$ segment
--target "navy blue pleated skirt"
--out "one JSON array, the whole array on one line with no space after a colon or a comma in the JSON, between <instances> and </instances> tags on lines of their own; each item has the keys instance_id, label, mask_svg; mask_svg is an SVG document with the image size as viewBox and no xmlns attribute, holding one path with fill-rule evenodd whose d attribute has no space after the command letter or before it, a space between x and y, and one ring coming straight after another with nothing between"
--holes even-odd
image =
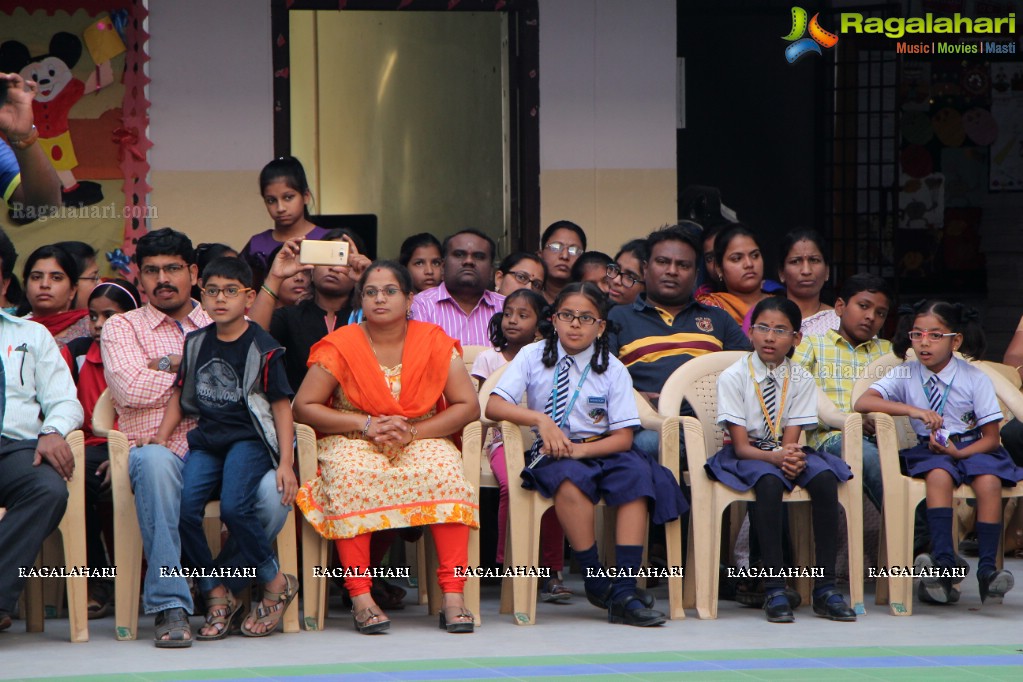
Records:
<instances>
[{"instance_id":1,"label":"navy blue pleated skirt","mask_svg":"<svg viewBox=\"0 0 1023 682\"><path fill-rule=\"evenodd\" d=\"M923 443L914 447L900 451L903 468L908 475L915 478L923 478L933 469L942 469L951 476L955 485L970 484L976 476L988 474L995 475L1001 479L1003 486L1012 487L1023 478L1023 471L1015 465L1009 453L1001 446L991 453L978 453L962 459L957 459L947 455L933 452Z\"/></svg>"},{"instance_id":2,"label":"navy blue pleated skirt","mask_svg":"<svg viewBox=\"0 0 1023 682\"><path fill-rule=\"evenodd\" d=\"M662 466L647 453L633 449L623 452L605 456L580 459L543 457L533 469L523 469L521 475L523 488L537 491L546 498L552 498L560 485L566 481L573 483L596 505L602 498L607 505L616 506L644 497L651 501L651 520L657 525L676 519L688 511L689 507L678 484L669 470Z\"/></svg>"},{"instance_id":3,"label":"navy blue pleated skirt","mask_svg":"<svg viewBox=\"0 0 1023 682\"><path fill-rule=\"evenodd\" d=\"M726 445L722 450L706 461L705 470L710 477L735 490L743 492L750 490L762 476L769 475L778 477L790 492L796 485L803 487L817 475L826 471L832 472L840 483L852 478L851 470L844 460L834 455L804 447L806 467L795 480L788 479L778 467L768 462L737 457L732 445Z\"/></svg>"}]
</instances>

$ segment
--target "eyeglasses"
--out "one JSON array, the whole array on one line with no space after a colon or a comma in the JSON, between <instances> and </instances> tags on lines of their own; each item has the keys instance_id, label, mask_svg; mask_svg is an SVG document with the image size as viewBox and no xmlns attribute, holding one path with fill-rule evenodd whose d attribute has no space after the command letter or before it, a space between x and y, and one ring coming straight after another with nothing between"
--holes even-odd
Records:
<instances>
[{"instance_id":1,"label":"eyeglasses","mask_svg":"<svg viewBox=\"0 0 1023 682\"><path fill-rule=\"evenodd\" d=\"M402 293L401 289L395 286L389 286L381 289L374 287L365 288L362 292L362 297L368 299L374 299L378 297L378 295L383 294L385 298L392 298Z\"/></svg>"},{"instance_id":2,"label":"eyeglasses","mask_svg":"<svg viewBox=\"0 0 1023 682\"><path fill-rule=\"evenodd\" d=\"M532 279L529 274L524 271L510 271L506 274L513 277L518 282L524 285L528 284L533 290L539 291L543 289L545 281L537 279Z\"/></svg>"},{"instance_id":3,"label":"eyeglasses","mask_svg":"<svg viewBox=\"0 0 1023 682\"><path fill-rule=\"evenodd\" d=\"M606 274L607 278L612 280L620 276L621 278L622 285L627 288L631 288L640 281L635 276L624 271L617 264L608 264L606 267Z\"/></svg>"},{"instance_id":4,"label":"eyeglasses","mask_svg":"<svg viewBox=\"0 0 1023 682\"><path fill-rule=\"evenodd\" d=\"M567 251L568 255L572 257L580 255L583 251L582 247L574 245L566 245L560 242L549 242L545 248L555 254L559 254L563 251Z\"/></svg>"},{"instance_id":5,"label":"eyeglasses","mask_svg":"<svg viewBox=\"0 0 1023 682\"><path fill-rule=\"evenodd\" d=\"M143 275L152 276L157 276L162 272L166 273L169 276L176 276L186 269L185 265L178 263L173 263L163 266L149 265L141 266L140 271Z\"/></svg>"},{"instance_id":6,"label":"eyeglasses","mask_svg":"<svg viewBox=\"0 0 1023 682\"><path fill-rule=\"evenodd\" d=\"M202 290L202 294L210 298L217 298L222 292L226 298L231 299L237 298L241 293L252 290L251 288L232 285L224 287L208 286Z\"/></svg>"},{"instance_id":7,"label":"eyeglasses","mask_svg":"<svg viewBox=\"0 0 1023 682\"><path fill-rule=\"evenodd\" d=\"M794 336L800 332L778 327L769 327L766 325L758 324L750 326L752 330L764 335L774 334L781 337L790 336Z\"/></svg>"},{"instance_id":8,"label":"eyeglasses","mask_svg":"<svg viewBox=\"0 0 1023 682\"><path fill-rule=\"evenodd\" d=\"M922 332L924 331L909 331L908 335L910 339L916 341L925 338L933 342L939 342L942 338L949 337L953 337L957 335L957 333L945 333L934 331Z\"/></svg>"},{"instance_id":9,"label":"eyeglasses","mask_svg":"<svg viewBox=\"0 0 1023 682\"><path fill-rule=\"evenodd\" d=\"M566 311L559 311L554 315L558 320L570 324L577 319L582 326L592 326L600 319L585 313L581 315L574 315L573 313Z\"/></svg>"}]
</instances>

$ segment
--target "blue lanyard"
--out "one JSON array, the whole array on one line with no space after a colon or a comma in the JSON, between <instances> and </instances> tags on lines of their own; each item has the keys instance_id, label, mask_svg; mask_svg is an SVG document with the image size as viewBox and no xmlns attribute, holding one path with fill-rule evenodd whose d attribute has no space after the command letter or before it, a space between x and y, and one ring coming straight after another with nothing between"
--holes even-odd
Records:
<instances>
[{"instance_id":1,"label":"blue lanyard","mask_svg":"<svg viewBox=\"0 0 1023 682\"><path fill-rule=\"evenodd\" d=\"M938 407L937 414L943 417L945 405L953 382L949 381L946 385L941 401ZM930 406L931 394L929 389L923 379L922 373L921 371L920 378L921 385L928 402L928 407Z\"/></svg>"},{"instance_id":2,"label":"blue lanyard","mask_svg":"<svg viewBox=\"0 0 1023 682\"><path fill-rule=\"evenodd\" d=\"M587 364L582 373L579 381L562 417L561 423L557 424L558 428L563 428L568 421L569 416L576 402L582 387L588 375L591 365ZM554 388L552 394L552 406L557 406L558 382L560 369L560 365L555 371L554 382Z\"/></svg>"}]
</instances>

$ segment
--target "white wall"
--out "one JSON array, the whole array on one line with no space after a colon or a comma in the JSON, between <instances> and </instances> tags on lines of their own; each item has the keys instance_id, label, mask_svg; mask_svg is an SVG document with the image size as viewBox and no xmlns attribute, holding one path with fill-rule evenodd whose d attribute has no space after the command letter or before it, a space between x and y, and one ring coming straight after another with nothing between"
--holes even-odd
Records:
<instances>
[{"instance_id":1,"label":"white wall","mask_svg":"<svg viewBox=\"0 0 1023 682\"><path fill-rule=\"evenodd\" d=\"M613 0L545 0L540 3L540 125L541 154L541 228L563 217L579 223L590 237L590 247L612 253L624 242L674 220L677 214L676 133L676 3L672 0L644 0L626 3Z\"/></svg>"}]
</instances>

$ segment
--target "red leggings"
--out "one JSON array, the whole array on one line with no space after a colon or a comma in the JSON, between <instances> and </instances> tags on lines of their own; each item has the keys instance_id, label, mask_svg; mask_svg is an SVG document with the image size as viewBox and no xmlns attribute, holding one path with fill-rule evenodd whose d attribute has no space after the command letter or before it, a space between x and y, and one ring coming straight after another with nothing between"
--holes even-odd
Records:
<instances>
[{"instance_id":1,"label":"red leggings","mask_svg":"<svg viewBox=\"0 0 1023 682\"><path fill-rule=\"evenodd\" d=\"M455 575L455 567L465 567L468 562L468 545L470 528L463 524L435 524L429 526L437 552L438 560L437 579L443 593L462 593L466 577ZM370 555L372 533L368 533L349 538L335 541L341 564L348 569L358 568L360 572L365 572L373 566ZM372 581L371 577L345 577L345 585L351 597L355 597L370 592Z\"/></svg>"}]
</instances>

